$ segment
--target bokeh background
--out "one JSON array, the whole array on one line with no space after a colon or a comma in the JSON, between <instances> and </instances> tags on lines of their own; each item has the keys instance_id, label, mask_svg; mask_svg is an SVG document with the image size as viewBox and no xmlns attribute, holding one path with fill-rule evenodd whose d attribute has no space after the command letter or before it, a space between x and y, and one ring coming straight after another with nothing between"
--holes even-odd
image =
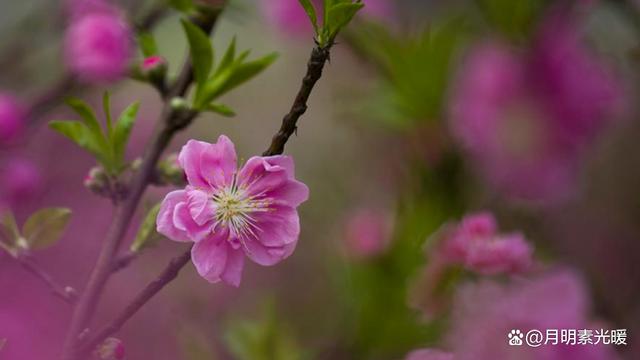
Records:
<instances>
[{"instance_id":1,"label":"bokeh background","mask_svg":"<svg viewBox=\"0 0 640 360\"><path fill-rule=\"evenodd\" d=\"M609 328L628 328L628 346L616 347L617 354L594 358L639 358L640 278L640 124L636 107L640 24L640 6L633 1L578 1L494 0L464 1L396 0L375 11L361 13L341 36L295 135L285 151L295 157L297 177L311 189L310 200L300 207L302 230L296 253L278 266L265 268L249 264L239 288L205 282L189 264L176 280L138 313L118 334L130 359L400 359L416 347L451 347L446 335L456 318L446 310L432 317L424 317L419 279L430 257L429 239L444 224L480 210L493 212L503 230L522 232L533 245L540 269L571 268L584 282L589 318ZM62 102L63 95L75 95L99 108L103 91L110 90L116 110L138 99L142 105L127 154L131 161L140 155L163 105L151 86L128 79L107 83L59 83L69 73L64 58L64 39L74 1L25 0L0 3L0 89L20 99L27 107L47 95L55 98L29 115L21 135L0 147L0 202L15 213L19 223L40 207L63 206L74 210L70 226L59 243L32 256L60 282L81 290L96 259L101 240L111 220L112 204L83 188L83 180L95 160L45 126L48 120L75 118ZM190 138L213 142L221 133L230 136L243 160L265 150L297 91L314 38L309 27L273 15L277 1L232 0L217 26L212 41L220 53L235 35L240 46L259 56L276 50L281 57L266 72L222 99L238 113L232 119L206 113L173 140L169 153L177 151ZM71 309L3 252L0 259L0 338L7 338L0 359L54 359L60 351ZM165 239L110 280L96 322L109 320L184 247ZM171 73L178 70L187 49L176 11L159 1L113 1L133 24L159 7L164 9L153 29ZM150 189L141 208L159 201L170 187Z\"/></svg>"}]
</instances>

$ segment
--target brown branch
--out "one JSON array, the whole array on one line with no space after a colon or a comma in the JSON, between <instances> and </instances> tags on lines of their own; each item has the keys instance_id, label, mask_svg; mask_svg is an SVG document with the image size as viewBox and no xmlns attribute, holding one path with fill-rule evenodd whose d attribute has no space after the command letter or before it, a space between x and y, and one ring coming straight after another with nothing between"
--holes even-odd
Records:
<instances>
[{"instance_id":1,"label":"brown branch","mask_svg":"<svg viewBox=\"0 0 640 360\"><path fill-rule=\"evenodd\" d=\"M323 69L325 64L329 59L331 45L324 47L316 46L312 51L307 66L307 71L300 88L289 112L283 119L280 130L275 134L269 147L263 154L263 156L269 156L282 154L286 143L292 134L296 133L297 127L297 122L307 109L307 102L312 91L315 85L322 75Z\"/></svg>"},{"instance_id":2,"label":"brown branch","mask_svg":"<svg viewBox=\"0 0 640 360\"><path fill-rule=\"evenodd\" d=\"M151 299L168 284L175 279L182 268L188 263L191 258L191 250L189 249L181 255L171 260L167 266L157 278L146 286L118 316L108 324L98 331L89 339L85 342L83 342L77 352L77 356L83 356L90 352L105 339L116 332Z\"/></svg>"},{"instance_id":3,"label":"brown branch","mask_svg":"<svg viewBox=\"0 0 640 360\"><path fill-rule=\"evenodd\" d=\"M158 160L175 133L187 126L196 116L197 112L176 110L171 107L170 98L165 103L161 119L143 158L143 162L132 183L126 199L116 207L114 219L105 239L96 264L92 272L86 287L79 300L72 317L71 323L63 351L62 359L67 360L78 359L75 350L79 336L91 320L108 279L112 273L111 269L115 255L124 237L140 200L154 173ZM184 64L190 70L183 70L180 77L172 87L170 92L172 96L183 96L188 89L193 77L189 60ZM209 35L221 11L216 11L192 21Z\"/></svg>"},{"instance_id":4,"label":"brown branch","mask_svg":"<svg viewBox=\"0 0 640 360\"><path fill-rule=\"evenodd\" d=\"M76 301L77 295L76 291L71 286L63 286L56 282L51 275L39 266L29 255L23 254L18 254L13 258L26 270L46 284L50 289L53 294L68 303L72 304Z\"/></svg>"},{"instance_id":5,"label":"brown branch","mask_svg":"<svg viewBox=\"0 0 640 360\"><path fill-rule=\"evenodd\" d=\"M97 332L88 340L82 342L76 356L84 356L91 351L109 336L115 333L147 302L175 278L180 270L189 262L191 255L190 250L180 256L173 259L157 279L151 283L126 307L122 313L106 326ZM273 155L281 153L287 140L295 130L295 123L306 110L306 102L315 84L321 76L323 67L329 56L329 48L323 48L316 47L313 51L309 61L307 74L303 80L303 84L297 96L291 111L285 118L281 130L274 138L273 151L269 150L263 155ZM125 255L124 262L128 261ZM293 130L289 131L293 125ZM118 263L116 260L116 268Z\"/></svg>"}]
</instances>

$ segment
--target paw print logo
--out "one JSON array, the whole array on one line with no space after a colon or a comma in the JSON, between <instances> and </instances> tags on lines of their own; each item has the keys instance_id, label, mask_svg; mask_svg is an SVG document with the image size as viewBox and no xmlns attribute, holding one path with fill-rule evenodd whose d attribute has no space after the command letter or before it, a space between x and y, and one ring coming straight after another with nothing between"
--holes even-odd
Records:
<instances>
[{"instance_id":1,"label":"paw print logo","mask_svg":"<svg viewBox=\"0 0 640 360\"><path fill-rule=\"evenodd\" d=\"M508 334L509 342L508 340L509 345L514 346L520 346L523 344L523 340L522 340L524 336L522 332L518 329L512 329Z\"/></svg>"}]
</instances>

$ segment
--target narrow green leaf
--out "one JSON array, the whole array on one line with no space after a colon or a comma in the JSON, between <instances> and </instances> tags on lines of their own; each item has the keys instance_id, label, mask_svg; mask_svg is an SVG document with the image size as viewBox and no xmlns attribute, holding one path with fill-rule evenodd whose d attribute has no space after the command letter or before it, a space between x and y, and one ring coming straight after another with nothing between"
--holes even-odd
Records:
<instances>
[{"instance_id":1,"label":"narrow green leaf","mask_svg":"<svg viewBox=\"0 0 640 360\"><path fill-rule=\"evenodd\" d=\"M156 55L159 53L157 44L153 34L147 31L143 31L138 33L137 37L138 43L140 50L144 56L144 57L148 57Z\"/></svg>"},{"instance_id":2,"label":"narrow green leaf","mask_svg":"<svg viewBox=\"0 0 640 360\"><path fill-rule=\"evenodd\" d=\"M103 95L103 110L105 114L107 127L107 136L109 139L112 135L112 121L110 107L110 93L106 90Z\"/></svg>"},{"instance_id":3,"label":"narrow green leaf","mask_svg":"<svg viewBox=\"0 0 640 360\"><path fill-rule=\"evenodd\" d=\"M79 146L93 154L102 164L106 159L105 150L101 144L101 143L96 140L94 135L85 123L74 121L52 121L49 123L49 127L71 140Z\"/></svg>"},{"instance_id":4,"label":"narrow green leaf","mask_svg":"<svg viewBox=\"0 0 640 360\"><path fill-rule=\"evenodd\" d=\"M340 3L333 6L329 10L329 18L328 22L325 22L325 26L328 30L329 34L328 42L334 39L341 29L345 27L353 18L357 13L360 10L365 6L361 3Z\"/></svg>"},{"instance_id":5,"label":"narrow green leaf","mask_svg":"<svg viewBox=\"0 0 640 360\"><path fill-rule=\"evenodd\" d=\"M83 101L79 99L75 98L66 98L66 104L79 114L83 120L84 123L88 126L90 130L96 134L102 135L102 129L97 119L95 114L89 105Z\"/></svg>"},{"instance_id":6,"label":"narrow green leaf","mask_svg":"<svg viewBox=\"0 0 640 360\"><path fill-rule=\"evenodd\" d=\"M234 63L235 56L236 50L236 37L234 36L218 66L216 71L214 77L226 70Z\"/></svg>"},{"instance_id":7,"label":"narrow green leaf","mask_svg":"<svg viewBox=\"0 0 640 360\"><path fill-rule=\"evenodd\" d=\"M135 102L127 107L120 115L116 124L115 124L113 136L113 144L115 159L120 166L124 163L124 156L131 131L135 122L137 113L139 108L139 102Z\"/></svg>"},{"instance_id":8,"label":"narrow green leaf","mask_svg":"<svg viewBox=\"0 0 640 360\"><path fill-rule=\"evenodd\" d=\"M160 208L160 202L153 207L149 210L144 220L140 226L137 235L129 249L133 252L137 252L154 245L160 239L160 235L156 232L156 219L158 215Z\"/></svg>"},{"instance_id":9,"label":"narrow green leaf","mask_svg":"<svg viewBox=\"0 0 640 360\"><path fill-rule=\"evenodd\" d=\"M310 0L298 0L304 9L313 26L315 32L317 33L318 31L317 14L314 6Z\"/></svg>"},{"instance_id":10,"label":"narrow green leaf","mask_svg":"<svg viewBox=\"0 0 640 360\"><path fill-rule=\"evenodd\" d=\"M199 88L203 86L207 79L213 65L213 48L207 34L194 24L187 20L182 20L182 24L189 43L191 59L195 78Z\"/></svg>"},{"instance_id":11,"label":"narrow green leaf","mask_svg":"<svg viewBox=\"0 0 640 360\"><path fill-rule=\"evenodd\" d=\"M53 245L61 236L71 216L71 210L64 208L46 208L38 211L28 218L23 227L23 235L29 248L32 249L41 249Z\"/></svg>"},{"instance_id":12,"label":"narrow green leaf","mask_svg":"<svg viewBox=\"0 0 640 360\"><path fill-rule=\"evenodd\" d=\"M177 10L186 13L193 9L194 7L192 0L169 0L169 5L176 9Z\"/></svg>"},{"instance_id":13,"label":"narrow green leaf","mask_svg":"<svg viewBox=\"0 0 640 360\"><path fill-rule=\"evenodd\" d=\"M209 103L205 108L206 111L214 112L224 116L227 117L232 117L236 115L236 114L233 109L232 109L226 105L222 104L214 103Z\"/></svg>"},{"instance_id":14,"label":"narrow green leaf","mask_svg":"<svg viewBox=\"0 0 640 360\"><path fill-rule=\"evenodd\" d=\"M228 79L219 87L209 95L209 99L212 100L222 95L245 82L256 76L274 62L277 58L279 54L273 53L259 59L235 66L234 67L232 72Z\"/></svg>"}]
</instances>

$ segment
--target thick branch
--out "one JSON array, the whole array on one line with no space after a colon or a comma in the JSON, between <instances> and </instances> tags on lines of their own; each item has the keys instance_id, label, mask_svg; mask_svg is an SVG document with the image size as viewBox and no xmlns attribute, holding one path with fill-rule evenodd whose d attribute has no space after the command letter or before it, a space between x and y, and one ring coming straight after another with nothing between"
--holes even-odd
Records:
<instances>
[{"instance_id":1,"label":"thick branch","mask_svg":"<svg viewBox=\"0 0 640 360\"><path fill-rule=\"evenodd\" d=\"M78 356L85 355L91 351L105 339L116 332L152 298L168 284L175 279L182 268L188 263L191 258L191 251L190 249L181 255L171 260L167 266L157 278L146 286L133 300L117 317L104 327L95 333L91 338L84 342L78 352Z\"/></svg>"},{"instance_id":2,"label":"thick branch","mask_svg":"<svg viewBox=\"0 0 640 360\"><path fill-rule=\"evenodd\" d=\"M20 254L13 258L15 258L21 266L46 284L50 289L52 293L66 302L71 304L75 302L77 295L74 289L68 286L63 286L56 282L53 277L38 265L29 255Z\"/></svg>"},{"instance_id":3,"label":"thick branch","mask_svg":"<svg viewBox=\"0 0 640 360\"><path fill-rule=\"evenodd\" d=\"M164 109L159 124L145 153L142 164L132 183L127 197L122 204L117 206L113 221L104 242L95 267L92 272L85 290L80 298L72 318L64 349L62 358L66 360L77 359L73 352L79 336L90 322L107 281L112 272L113 260L122 241L140 200L154 173L159 158L175 133L188 125L197 113L177 111L172 108L170 102L165 102ZM193 78L189 69L182 74L171 90L171 94L177 96L183 96L188 89L190 81L185 83L184 78ZM201 18L193 21L206 32L210 33L220 12L216 12L205 18ZM185 66L190 68L190 61L186 61Z\"/></svg>"},{"instance_id":4,"label":"thick branch","mask_svg":"<svg viewBox=\"0 0 640 360\"><path fill-rule=\"evenodd\" d=\"M263 156L269 156L282 154L286 143L291 135L295 133L297 129L297 122L307 109L307 102L312 91L316 83L321 77L325 63L329 60L331 46L324 47L316 46L312 51L307 66L307 71L293 104L288 114L283 118L280 130L275 134L269 147L263 154Z\"/></svg>"}]
</instances>

